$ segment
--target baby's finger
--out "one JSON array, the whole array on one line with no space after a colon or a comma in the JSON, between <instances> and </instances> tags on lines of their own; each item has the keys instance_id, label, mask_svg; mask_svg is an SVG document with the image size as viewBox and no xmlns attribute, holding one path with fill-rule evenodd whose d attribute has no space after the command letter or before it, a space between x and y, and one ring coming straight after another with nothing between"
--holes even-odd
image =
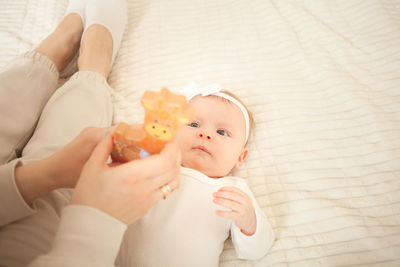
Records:
<instances>
[{"instance_id":1,"label":"baby's finger","mask_svg":"<svg viewBox=\"0 0 400 267\"><path fill-rule=\"evenodd\" d=\"M217 215L224 218L233 220L234 221L238 219L239 215L235 212L230 211L216 210L216 215Z\"/></svg>"},{"instance_id":2,"label":"baby's finger","mask_svg":"<svg viewBox=\"0 0 400 267\"><path fill-rule=\"evenodd\" d=\"M237 192L227 191L218 191L214 193L213 194L214 198L215 197L227 199L234 201L238 203L243 204L245 203L245 200L242 195L238 194Z\"/></svg>"},{"instance_id":3,"label":"baby's finger","mask_svg":"<svg viewBox=\"0 0 400 267\"><path fill-rule=\"evenodd\" d=\"M245 197L248 195L245 193L240 189L236 187L230 186L225 186L227 187L223 187L218 190L218 192L234 192L244 197Z\"/></svg>"},{"instance_id":4,"label":"baby's finger","mask_svg":"<svg viewBox=\"0 0 400 267\"><path fill-rule=\"evenodd\" d=\"M233 211L239 212L242 210L242 206L240 203L228 199L220 198L217 197L213 199L213 202L221 206L229 209Z\"/></svg>"}]
</instances>

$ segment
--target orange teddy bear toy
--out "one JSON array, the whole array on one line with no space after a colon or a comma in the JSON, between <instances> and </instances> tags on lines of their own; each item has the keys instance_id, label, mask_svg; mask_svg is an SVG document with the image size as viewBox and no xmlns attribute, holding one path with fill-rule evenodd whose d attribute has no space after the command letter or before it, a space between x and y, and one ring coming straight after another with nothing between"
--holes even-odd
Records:
<instances>
[{"instance_id":1,"label":"orange teddy bear toy","mask_svg":"<svg viewBox=\"0 0 400 267\"><path fill-rule=\"evenodd\" d=\"M125 123L120 123L114 131L114 146L111 156L114 161L122 162L126 162L140 158L143 158L160 152L166 143L173 140L177 132L181 126L188 123L192 120L194 113L193 108L187 103L186 98L182 95L174 94L164 87L160 92L146 91L140 100L145 109L145 118L143 126L139 125L131 126Z\"/></svg>"}]
</instances>

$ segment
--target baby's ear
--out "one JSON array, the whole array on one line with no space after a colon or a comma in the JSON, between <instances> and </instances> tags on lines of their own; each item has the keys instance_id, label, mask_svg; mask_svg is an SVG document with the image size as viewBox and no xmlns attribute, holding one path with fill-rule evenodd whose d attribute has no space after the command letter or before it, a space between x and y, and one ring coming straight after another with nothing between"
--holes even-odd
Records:
<instances>
[{"instance_id":1,"label":"baby's ear","mask_svg":"<svg viewBox=\"0 0 400 267\"><path fill-rule=\"evenodd\" d=\"M237 162L234 167L235 168L239 168L243 162L247 157L249 152L247 148L245 147L240 154Z\"/></svg>"}]
</instances>

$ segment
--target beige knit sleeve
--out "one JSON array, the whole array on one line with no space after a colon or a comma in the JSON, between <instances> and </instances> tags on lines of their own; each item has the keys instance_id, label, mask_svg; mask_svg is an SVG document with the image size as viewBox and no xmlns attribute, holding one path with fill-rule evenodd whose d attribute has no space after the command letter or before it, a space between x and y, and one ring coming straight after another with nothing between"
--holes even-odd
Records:
<instances>
[{"instance_id":1,"label":"beige knit sleeve","mask_svg":"<svg viewBox=\"0 0 400 267\"><path fill-rule=\"evenodd\" d=\"M8 224L12 222L26 217L31 215L35 213L35 209L29 206L24 200L19 191L15 182L14 169L19 164L19 160L17 159L5 164L0 166L0 227Z\"/></svg>"},{"instance_id":2,"label":"beige knit sleeve","mask_svg":"<svg viewBox=\"0 0 400 267\"><path fill-rule=\"evenodd\" d=\"M53 245L52 249L48 254L39 256L28 266L33 267L42 267L53 266L64 267L68 266L72 267L79 266L113 266L121 244L126 225L105 213L97 209L88 206L74 205L70 205L63 209L61 216L61 221Z\"/></svg>"}]
</instances>

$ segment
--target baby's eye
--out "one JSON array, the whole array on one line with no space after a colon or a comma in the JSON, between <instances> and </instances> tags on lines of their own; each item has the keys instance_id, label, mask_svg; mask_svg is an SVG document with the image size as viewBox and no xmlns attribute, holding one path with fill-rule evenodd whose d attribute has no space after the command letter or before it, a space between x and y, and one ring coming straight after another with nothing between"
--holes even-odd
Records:
<instances>
[{"instance_id":1,"label":"baby's eye","mask_svg":"<svg viewBox=\"0 0 400 267\"><path fill-rule=\"evenodd\" d=\"M190 123L188 126L198 128L199 126L199 124L195 122Z\"/></svg>"},{"instance_id":2,"label":"baby's eye","mask_svg":"<svg viewBox=\"0 0 400 267\"><path fill-rule=\"evenodd\" d=\"M221 129L217 130L217 133L220 135L224 136L228 136L228 133L224 130Z\"/></svg>"}]
</instances>

